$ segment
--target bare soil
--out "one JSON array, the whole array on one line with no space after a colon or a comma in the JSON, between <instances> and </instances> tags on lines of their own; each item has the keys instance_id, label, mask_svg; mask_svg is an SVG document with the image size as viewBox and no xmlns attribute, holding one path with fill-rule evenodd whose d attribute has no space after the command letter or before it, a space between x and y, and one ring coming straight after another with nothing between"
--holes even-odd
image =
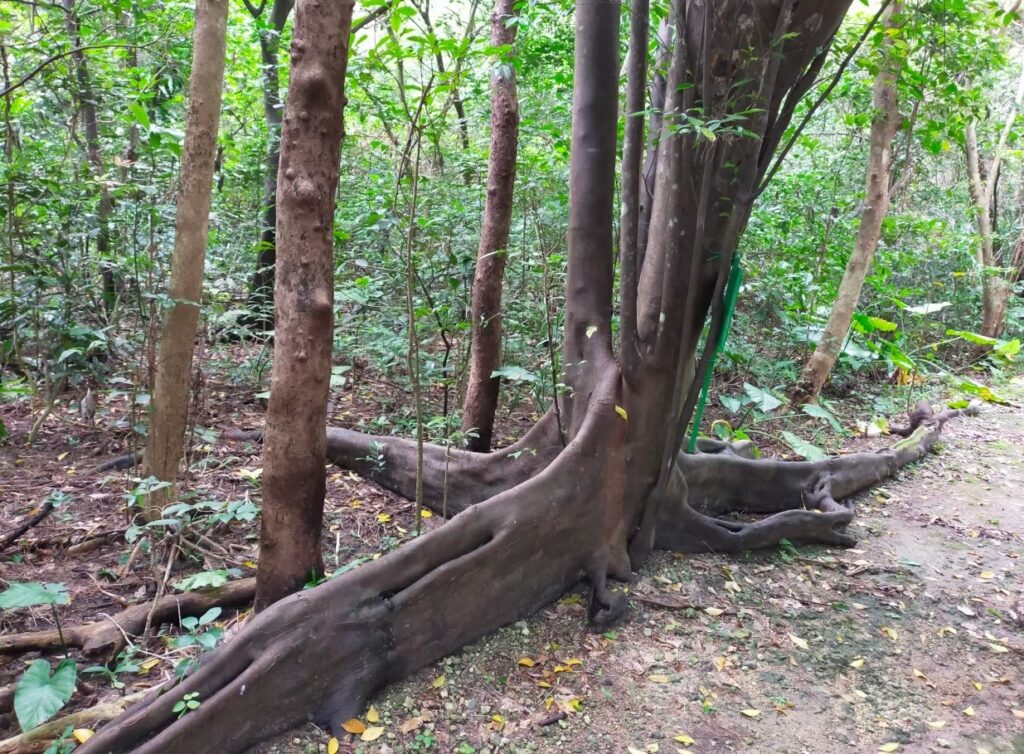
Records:
<instances>
[{"instance_id":1,"label":"bare soil","mask_svg":"<svg viewBox=\"0 0 1024 754\"><path fill-rule=\"evenodd\" d=\"M785 547L735 558L657 553L633 586L631 613L617 628L602 634L587 631L581 591L384 691L353 727L368 726L370 734L339 734L339 751L372 754L407 752L694 752L1024 752L1024 410L986 405L982 417L948 424L941 449L931 459L857 500L857 549ZM71 498L0 558L0 579L65 583L73 599L60 613L64 625L93 620L151 596L191 572L227 567L249 576L256 558L256 524L231 523L205 532L225 550L218 555L194 551L165 578L167 540L153 535L133 558L125 539L125 492L134 484L130 472L94 472L96 462L124 451L127 397L106 396L94 431L75 418L73 403L60 404L35 445L22 445L30 418L25 404L0 406L13 439L0 449L0 533L10 530L56 489ZM230 440L219 429L259 426L263 409L247 389L210 384L193 443L191 488L202 499L259 500L259 448ZM396 547L414 534L413 505L346 472L329 471L324 555L329 570L345 569ZM366 426L395 407L395 389L369 375L356 374L336 399L336 422ZM156 659L145 672L121 674L127 693L169 677L188 651L169 647L173 626L163 626L139 646L136 660ZM259 748L282 754L327 751L330 735L309 725ZM53 627L48 609L8 611L0 617L3 632ZM68 709L87 706L121 693L98 675L86 676ZM0 687L11 683L36 654L0 658ZM18 732L11 713L1 713L0 738ZM881 447L884 439L850 441L848 448ZM1024 394L1024 380L1007 389L1018 402ZM229 635L238 618L226 611L222 621ZM92 549L81 544L106 531L111 533ZM528 409L517 412L513 424L529 423ZM102 660L73 654L83 666ZM437 515L423 522L428 529L442 524Z\"/></svg>"}]
</instances>

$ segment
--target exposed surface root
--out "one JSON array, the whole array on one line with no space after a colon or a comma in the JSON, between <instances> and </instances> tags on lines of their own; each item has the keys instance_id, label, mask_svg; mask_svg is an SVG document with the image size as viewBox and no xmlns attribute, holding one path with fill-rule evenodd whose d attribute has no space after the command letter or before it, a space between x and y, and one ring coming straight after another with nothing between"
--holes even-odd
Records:
<instances>
[{"instance_id":1,"label":"exposed surface root","mask_svg":"<svg viewBox=\"0 0 1024 754\"><path fill-rule=\"evenodd\" d=\"M151 624L155 626L169 622L177 623L181 617L198 616L214 606L233 607L252 602L255 590L255 577L236 581L219 588L165 596L156 601L133 606L101 620L86 624L62 629L64 645L82 648L89 655L104 652L115 654L126 644L125 636L139 635L143 630L152 610ZM31 651L44 651L61 647L61 635L55 629L0 636L0 655Z\"/></svg>"},{"instance_id":2,"label":"exposed surface root","mask_svg":"<svg viewBox=\"0 0 1024 754\"><path fill-rule=\"evenodd\" d=\"M748 459L719 444L704 446L711 451L694 455L680 454L667 497L672 503L660 507L656 543L659 548L691 552L733 552L771 546L783 539L851 547L857 541L844 530L854 516L852 506L837 502L894 475L899 469L924 457L933 447L945 422L959 415L976 416L977 406L935 413L924 402L915 410L905 439L884 450L873 453L856 453L834 457L818 462L795 462ZM768 515L764 518L747 524L717 517L736 512Z\"/></svg>"},{"instance_id":3,"label":"exposed surface root","mask_svg":"<svg viewBox=\"0 0 1024 754\"><path fill-rule=\"evenodd\" d=\"M51 741L60 737L67 728L88 727L111 720L125 711L128 707L142 699L149 691L138 692L91 707L49 721L17 736L0 741L0 754L27 754L31 752L41 752L46 749Z\"/></svg>"}]
</instances>

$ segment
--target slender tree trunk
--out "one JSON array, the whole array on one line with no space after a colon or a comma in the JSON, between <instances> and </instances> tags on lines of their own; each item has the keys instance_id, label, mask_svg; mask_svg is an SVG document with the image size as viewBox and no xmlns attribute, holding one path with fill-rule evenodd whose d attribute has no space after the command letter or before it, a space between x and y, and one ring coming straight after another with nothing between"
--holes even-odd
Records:
<instances>
[{"instance_id":1,"label":"slender tree trunk","mask_svg":"<svg viewBox=\"0 0 1024 754\"><path fill-rule=\"evenodd\" d=\"M500 367L502 344L502 293L512 215L518 139L519 109L513 60L505 59L492 74L491 146L489 159L487 193L472 293L470 372L463 412L462 427L464 432L476 431L468 437L468 448L485 453L490 449L501 380L491 374ZM515 40L517 26L513 23L515 16L515 0L498 0L491 21L491 45L495 47L511 46Z\"/></svg>"},{"instance_id":2,"label":"slender tree trunk","mask_svg":"<svg viewBox=\"0 0 1024 754\"><path fill-rule=\"evenodd\" d=\"M228 0L197 0L188 107L175 230L175 238L168 295L172 302L164 317L159 344L156 378L151 405L149 437L144 458L146 473L174 485L182 457L188 409L194 344L202 298L202 288L212 186L224 75ZM151 495L147 502L147 518L157 518L172 489L166 488Z\"/></svg>"},{"instance_id":3,"label":"slender tree trunk","mask_svg":"<svg viewBox=\"0 0 1024 754\"><path fill-rule=\"evenodd\" d=\"M263 187L261 228L257 251L256 268L250 286L249 308L254 314L250 322L261 329L268 329L273 326L274 270L276 256L277 188L281 146L282 104L280 94L279 63L280 38L294 4L293 0L275 0L272 6L268 27L260 30L259 39L261 58L264 114L267 127L267 147ZM249 11L257 19L261 10L249 5Z\"/></svg>"},{"instance_id":4,"label":"slender tree trunk","mask_svg":"<svg viewBox=\"0 0 1024 754\"><path fill-rule=\"evenodd\" d=\"M113 212L113 199L109 191L102 154L96 94L92 84L85 52L78 50L70 54L76 80L75 99L85 134L87 158L93 178L97 183L99 194L97 209L97 223L96 252L102 278L102 298L108 315L115 308L118 295L115 271L110 259L110 225ZM82 46L80 24L75 7L75 0L62 0L65 11L65 21L70 43L74 49Z\"/></svg>"},{"instance_id":5,"label":"slender tree trunk","mask_svg":"<svg viewBox=\"0 0 1024 754\"><path fill-rule=\"evenodd\" d=\"M658 150L663 121L663 110L665 102L666 71L671 60L674 27L671 23L670 15L672 11L670 6L669 14L660 23L657 35L657 51L654 70L650 86L650 109L646 157L644 162L639 200L639 210L637 252L637 270L642 269L645 256L650 225L658 158Z\"/></svg>"},{"instance_id":6,"label":"slender tree trunk","mask_svg":"<svg viewBox=\"0 0 1024 754\"><path fill-rule=\"evenodd\" d=\"M354 0L298 0L292 42L292 69L283 127L278 196L275 345L270 399L265 430L261 549L257 579L256 609L261 609L302 587L309 579L323 572L320 550L322 516L325 490L326 405L328 399L333 333L333 232L335 200L339 176L339 152L344 133L345 79Z\"/></svg>"},{"instance_id":7,"label":"slender tree trunk","mask_svg":"<svg viewBox=\"0 0 1024 754\"><path fill-rule=\"evenodd\" d=\"M892 36L884 33L882 44L882 63L874 81L872 98L874 114L870 132L870 143L865 194L855 246L847 263L828 322L816 349L805 366L795 396L798 402L815 401L828 378L843 347L867 275L877 250L883 222L889 211L893 141L901 122L898 106L898 81L904 56L893 48ZM901 3L897 0L888 7L884 20L886 29L897 29L903 24Z\"/></svg>"}]
</instances>

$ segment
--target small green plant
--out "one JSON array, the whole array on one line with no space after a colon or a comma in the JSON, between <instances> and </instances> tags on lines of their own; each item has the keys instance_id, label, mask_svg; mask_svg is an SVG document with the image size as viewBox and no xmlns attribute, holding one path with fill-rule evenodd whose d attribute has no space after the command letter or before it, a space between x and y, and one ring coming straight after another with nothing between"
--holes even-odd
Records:
<instances>
[{"instance_id":1,"label":"small green plant","mask_svg":"<svg viewBox=\"0 0 1024 754\"><path fill-rule=\"evenodd\" d=\"M103 676L108 680L112 688L120 690L125 688L125 683L118 677L124 673L137 673L140 669L140 665L135 662L134 657L136 651L134 645L117 655L112 667L105 665L94 665L84 669L83 673Z\"/></svg>"},{"instance_id":2,"label":"small green plant","mask_svg":"<svg viewBox=\"0 0 1024 754\"><path fill-rule=\"evenodd\" d=\"M198 692L192 692L184 695L182 699L175 703L172 708L172 712L176 714L179 719L192 711L198 709L201 705Z\"/></svg>"}]
</instances>

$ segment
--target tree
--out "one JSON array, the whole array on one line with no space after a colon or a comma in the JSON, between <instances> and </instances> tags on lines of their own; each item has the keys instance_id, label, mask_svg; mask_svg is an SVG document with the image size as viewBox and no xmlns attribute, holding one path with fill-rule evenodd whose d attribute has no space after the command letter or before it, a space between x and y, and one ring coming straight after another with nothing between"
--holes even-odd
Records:
<instances>
[{"instance_id":1,"label":"tree","mask_svg":"<svg viewBox=\"0 0 1024 754\"><path fill-rule=\"evenodd\" d=\"M498 0L491 21L491 46L504 52L492 71L491 96L491 140L486 201L472 292L470 369L461 427L468 435L467 446L473 451L486 452L490 449L501 378L492 375L500 366L502 339L501 308L502 291L512 215L518 135L519 109L511 50L516 34L515 0Z\"/></svg>"},{"instance_id":2,"label":"tree","mask_svg":"<svg viewBox=\"0 0 1024 754\"><path fill-rule=\"evenodd\" d=\"M203 279L212 187L224 76L228 0L197 0L188 110L175 227L175 238L168 295L171 303L165 314L160 337L156 376L151 405L149 436L144 459L145 473L174 485L182 457L188 411L194 344L202 299ZM152 492L147 500L146 513L147 518L158 518L171 487Z\"/></svg>"},{"instance_id":3,"label":"tree","mask_svg":"<svg viewBox=\"0 0 1024 754\"><path fill-rule=\"evenodd\" d=\"M261 228L257 250L256 265L250 288L249 308L254 311L253 323L269 329L273 319L269 314L273 306L274 270L276 255L276 223L277 217L276 200L280 155L280 142L282 118L282 104L280 95L279 50L281 36L294 4L294 0L273 0L268 23L260 26L259 32L262 78L263 108L267 129L267 143L263 183ZM259 22L266 4L266 0L257 6L246 0L245 5L252 18Z\"/></svg>"},{"instance_id":4,"label":"tree","mask_svg":"<svg viewBox=\"0 0 1024 754\"><path fill-rule=\"evenodd\" d=\"M292 40L292 71L284 120L277 204L276 320L273 369L265 435L260 564L257 575L256 607L260 610L322 573L320 542L325 486L326 409L329 389L333 324L333 219L339 174L339 152L344 133L345 78L354 0L299 0Z\"/></svg>"},{"instance_id":5,"label":"tree","mask_svg":"<svg viewBox=\"0 0 1024 754\"><path fill-rule=\"evenodd\" d=\"M989 163L983 169L978 140L976 119L970 119L965 128L964 144L968 173L969 193L978 234L976 260L982 279L982 312L981 335L988 337L1000 337L1004 328L1008 303L1013 290L1012 281L1007 279L1000 267L1002 255L995 238L996 198L997 186L1005 150L1024 99L1024 69L1022 69L1013 100Z\"/></svg>"},{"instance_id":6,"label":"tree","mask_svg":"<svg viewBox=\"0 0 1024 754\"><path fill-rule=\"evenodd\" d=\"M621 291L620 365L612 347L613 211L617 122L618 49L620 8L613 0L577 4L564 351L565 380L571 389L562 410L565 447L553 414L545 417L516 444L495 454L478 454L429 445L417 480L417 443L341 430L327 432L327 457L410 497L421 481L428 505L461 512L442 526L382 558L266 608L204 666L169 692L153 695L88 741L81 752L240 751L263 737L311 718L336 727L356 713L372 691L549 602L582 577L590 581L590 619L600 626L620 616L625 596L610 589L608 578L627 579L653 547L687 551L736 551L775 544L781 537L848 545L852 510L836 501L924 455L948 415L919 411L906 439L887 451L805 463L751 460L725 444L705 443L705 454L678 452L723 314L723 293L732 258L756 194L800 98L813 86L847 6L847 2L708 3L697 0L678 2L647 254ZM311 329L301 364L278 341L267 446L288 441L294 463L293 492L324 484L321 436L311 422L322 417L324 373L300 373L294 368L324 357L330 333ZM321 72L339 70L333 47L312 45L306 23L339 37L339 6L300 0L296 32L298 56L288 112L302 113L296 94ZM296 234L323 223L334 192L308 193L310 213L297 218ZM282 168L287 176L289 150L326 142L314 128L292 143L286 117ZM202 705L178 720L172 708L186 694L199 694ZM279 336L290 331L290 301L280 285ZM720 517L737 508L772 515L749 524ZM318 394L307 404L281 402L285 390ZM292 409L291 435L277 410ZM264 527L276 524L279 508L265 513ZM286 183L279 192L283 229ZM333 155L322 151L320 165L333 164ZM311 120L325 115L309 108ZM628 253L623 265L638 264Z\"/></svg>"},{"instance_id":7,"label":"tree","mask_svg":"<svg viewBox=\"0 0 1024 754\"><path fill-rule=\"evenodd\" d=\"M901 123L898 101L898 81L905 54L894 44L903 22L902 4L896 0L888 6L884 19L881 50L882 60L872 88L872 103L874 110L869 139L870 144L864 200L855 246L849 258L825 329L814 352L803 369L796 393L796 402L816 401L843 347L863 285L878 247L883 223L889 211L892 186L892 153L893 141Z\"/></svg>"}]
</instances>

